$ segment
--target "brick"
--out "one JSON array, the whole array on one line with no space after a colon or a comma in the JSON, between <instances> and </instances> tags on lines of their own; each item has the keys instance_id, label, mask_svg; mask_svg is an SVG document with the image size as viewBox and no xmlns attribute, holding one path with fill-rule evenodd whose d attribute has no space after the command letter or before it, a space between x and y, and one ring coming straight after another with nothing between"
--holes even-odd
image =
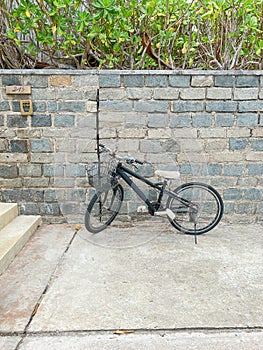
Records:
<instances>
[{"instance_id":1,"label":"brick","mask_svg":"<svg viewBox=\"0 0 263 350\"><path fill-rule=\"evenodd\" d=\"M234 91L234 99L237 100L257 100L258 98L258 88L236 88Z\"/></svg>"},{"instance_id":2,"label":"brick","mask_svg":"<svg viewBox=\"0 0 263 350\"><path fill-rule=\"evenodd\" d=\"M169 103L168 102L164 102L150 101L151 102L145 101L135 101L134 104L134 110L138 112L147 112L151 113L158 112L168 112L169 107Z\"/></svg>"},{"instance_id":3,"label":"brick","mask_svg":"<svg viewBox=\"0 0 263 350\"><path fill-rule=\"evenodd\" d=\"M72 76L72 85L79 88L88 87L98 88L99 82L99 78L97 73L95 71L95 74L90 73L86 75L84 74L80 75Z\"/></svg>"},{"instance_id":4,"label":"brick","mask_svg":"<svg viewBox=\"0 0 263 350\"><path fill-rule=\"evenodd\" d=\"M206 102L206 111L211 112L215 111L216 112L235 112L237 109L237 102L231 101L210 101Z\"/></svg>"},{"instance_id":5,"label":"brick","mask_svg":"<svg viewBox=\"0 0 263 350\"><path fill-rule=\"evenodd\" d=\"M69 202L67 203L63 203L60 205L60 209L63 215L78 214L79 212L79 208L78 204L73 202L74 203Z\"/></svg>"},{"instance_id":6,"label":"brick","mask_svg":"<svg viewBox=\"0 0 263 350\"><path fill-rule=\"evenodd\" d=\"M229 149L232 150L243 150L247 148L248 144L248 139L244 139L240 138L241 139L230 139L229 142Z\"/></svg>"},{"instance_id":7,"label":"brick","mask_svg":"<svg viewBox=\"0 0 263 350\"><path fill-rule=\"evenodd\" d=\"M236 81L236 87L258 87L259 85L259 78L260 77L251 75L252 76L237 76Z\"/></svg>"},{"instance_id":8,"label":"brick","mask_svg":"<svg viewBox=\"0 0 263 350\"><path fill-rule=\"evenodd\" d=\"M252 140L252 150L257 151L263 151L263 139L256 139Z\"/></svg>"},{"instance_id":9,"label":"brick","mask_svg":"<svg viewBox=\"0 0 263 350\"><path fill-rule=\"evenodd\" d=\"M249 137L251 136L251 132L249 128L230 128L232 129L227 129L227 138L240 138Z\"/></svg>"},{"instance_id":10,"label":"brick","mask_svg":"<svg viewBox=\"0 0 263 350\"><path fill-rule=\"evenodd\" d=\"M209 87L213 85L213 76L194 76L192 77L191 86L198 87Z\"/></svg>"},{"instance_id":11,"label":"brick","mask_svg":"<svg viewBox=\"0 0 263 350\"><path fill-rule=\"evenodd\" d=\"M66 176L71 177L81 177L86 176L86 170L85 165L81 164L67 164L65 168L65 172Z\"/></svg>"},{"instance_id":12,"label":"brick","mask_svg":"<svg viewBox=\"0 0 263 350\"><path fill-rule=\"evenodd\" d=\"M263 152L257 151L258 152L252 151L246 154L246 160L251 161L257 162L258 160L258 162L262 161L263 157Z\"/></svg>"},{"instance_id":13,"label":"brick","mask_svg":"<svg viewBox=\"0 0 263 350\"><path fill-rule=\"evenodd\" d=\"M84 202L86 198L86 190L82 189L69 189L67 190L66 191L66 199L67 201L71 201Z\"/></svg>"},{"instance_id":14,"label":"brick","mask_svg":"<svg viewBox=\"0 0 263 350\"><path fill-rule=\"evenodd\" d=\"M174 128L175 127L190 127L191 125L191 114L189 113L187 114L171 114L170 117L170 127Z\"/></svg>"},{"instance_id":15,"label":"brick","mask_svg":"<svg viewBox=\"0 0 263 350\"><path fill-rule=\"evenodd\" d=\"M70 75L52 75L54 76L50 76L50 85L55 87L66 86L71 86L72 84L72 79Z\"/></svg>"},{"instance_id":16,"label":"brick","mask_svg":"<svg viewBox=\"0 0 263 350\"><path fill-rule=\"evenodd\" d=\"M16 139L14 140L9 140L9 148L10 152L27 153L28 151L28 141L26 140L22 140Z\"/></svg>"},{"instance_id":17,"label":"brick","mask_svg":"<svg viewBox=\"0 0 263 350\"><path fill-rule=\"evenodd\" d=\"M35 153L45 153L52 152L52 147L53 149L50 139L32 139L31 142L31 151Z\"/></svg>"},{"instance_id":18,"label":"brick","mask_svg":"<svg viewBox=\"0 0 263 350\"><path fill-rule=\"evenodd\" d=\"M208 152L212 151L213 152L215 151L220 152L224 151L228 146L227 140L218 139L209 139L205 147L205 151Z\"/></svg>"},{"instance_id":19,"label":"brick","mask_svg":"<svg viewBox=\"0 0 263 350\"><path fill-rule=\"evenodd\" d=\"M64 166L59 164L44 164L43 167L43 175L49 177L63 177L64 173Z\"/></svg>"},{"instance_id":20,"label":"brick","mask_svg":"<svg viewBox=\"0 0 263 350\"><path fill-rule=\"evenodd\" d=\"M249 188L251 189L245 190L245 199L256 201L254 200L261 200L262 198L262 190L257 189L253 188Z\"/></svg>"},{"instance_id":21,"label":"brick","mask_svg":"<svg viewBox=\"0 0 263 350\"><path fill-rule=\"evenodd\" d=\"M23 187L28 188L37 188L48 187L50 183L49 179L47 178L39 177L35 178L33 177L25 178L25 177L22 179Z\"/></svg>"},{"instance_id":22,"label":"brick","mask_svg":"<svg viewBox=\"0 0 263 350\"><path fill-rule=\"evenodd\" d=\"M76 151L76 141L75 139L63 138L61 139L56 139L55 142L55 148L56 152L62 152L75 153ZM89 141L86 141L86 143L89 143Z\"/></svg>"},{"instance_id":23,"label":"brick","mask_svg":"<svg viewBox=\"0 0 263 350\"><path fill-rule=\"evenodd\" d=\"M0 139L0 152L6 151L6 147L5 140L4 139Z\"/></svg>"},{"instance_id":24,"label":"brick","mask_svg":"<svg viewBox=\"0 0 263 350\"><path fill-rule=\"evenodd\" d=\"M58 105L56 101L48 101L47 103L48 111L51 112L57 112L58 110Z\"/></svg>"},{"instance_id":25,"label":"brick","mask_svg":"<svg viewBox=\"0 0 263 350\"><path fill-rule=\"evenodd\" d=\"M148 117L148 127L152 128L165 127L166 125L166 114L149 114Z\"/></svg>"},{"instance_id":26,"label":"brick","mask_svg":"<svg viewBox=\"0 0 263 350\"><path fill-rule=\"evenodd\" d=\"M15 75L11 74L13 75L3 75L2 78L2 84L3 86L14 85L21 85L22 81L22 77L21 75L17 75L13 74Z\"/></svg>"},{"instance_id":27,"label":"brick","mask_svg":"<svg viewBox=\"0 0 263 350\"><path fill-rule=\"evenodd\" d=\"M65 200L65 197L64 190L63 190L48 189L44 191L44 201L47 202L56 202L60 200Z\"/></svg>"},{"instance_id":28,"label":"brick","mask_svg":"<svg viewBox=\"0 0 263 350\"><path fill-rule=\"evenodd\" d=\"M234 203L232 202L227 202L225 203L224 204L224 214L229 214L234 213Z\"/></svg>"},{"instance_id":29,"label":"brick","mask_svg":"<svg viewBox=\"0 0 263 350\"><path fill-rule=\"evenodd\" d=\"M140 142L140 151L144 153L158 153L162 152L162 148L160 143L159 141L143 140L141 141Z\"/></svg>"},{"instance_id":30,"label":"brick","mask_svg":"<svg viewBox=\"0 0 263 350\"><path fill-rule=\"evenodd\" d=\"M126 96L126 90L123 88L107 88L105 89L101 89L100 92L100 100L121 100L125 98Z\"/></svg>"},{"instance_id":31,"label":"brick","mask_svg":"<svg viewBox=\"0 0 263 350\"><path fill-rule=\"evenodd\" d=\"M119 151L128 152L137 152L139 148L139 140L135 139L120 139L122 140L118 140L117 145Z\"/></svg>"},{"instance_id":32,"label":"brick","mask_svg":"<svg viewBox=\"0 0 263 350\"><path fill-rule=\"evenodd\" d=\"M153 87L166 87L167 85L167 75L163 75L157 74L159 75L146 75L146 86Z\"/></svg>"},{"instance_id":33,"label":"brick","mask_svg":"<svg viewBox=\"0 0 263 350\"><path fill-rule=\"evenodd\" d=\"M19 169L19 176L26 177L38 177L42 176L42 165L36 164L20 164Z\"/></svg>"},{"instance_id":34,"label":"brick","mask_svg":"<svg viewBox=\"0 0 263 350\"><path fill-rule=\"evenodd\" d=\"M245 157L242 152L237 152L229 151L225 150L224 152L218 153L209 154L209 160L210 162L225 163L230 163L243 162L245 158Z\"/></svg>"},{"instance_id":35,"label":"brick","mask_svg":"<svg viewBox=\"0 0 263 350\"><path fill-rule=\"evenodd\" d=\"M238 112L254 112L263 111L263 101L241 101L243 102L239 102Z\"/></svg>"},{"instance_id":36,"label":"brick","mask_svg":"<svg viewBox=\"0 0 263 350\"><path fill-rule=\"evenodd\" d=\"M1 101L0 104L0 111L9 111L10 109L10 105L8 101Z\"/></svg>"},{"instance_id":37,"label":"brick","mask_svg":"<svg viewBox=\"0 0 263 350\"><path fill-rule=\"evenodd\" d=\"M149 129L148 132L148 138L151 139L158 139L156 140L163 139L167 139L172 137L171 129L163 128L155 128L153 129Z\"/></svg>"},{"instance_id":38,"label":"brick","mask_svg":"<svg viewBox=\"0 0 263 350\"><path fill-rule=\"evenodd\" d=\"M252 214L254 215L256 211L256 204L254 203L249 202L247 203L238 203L237 206L236 213L239 214Z\"/></svg>"},{"instance_id":39,"label":"brick","mask_svg":"<svg viewBox=\"0 0 263 350\"><path fill-rule=\"evenodd\" d=\"M58 111L63 112L73 112L78 113L87 111L86 110L86 103L82 101L68 101L64 102L58 102Z\"/></svg>"},{"instance_id":40,"label":"brick","mask_svg":"<svg viewBox=\"0 0 263 350\"><path fill-rule=\"evenodd\" d=\"M171 100L178 99L179 97L179 89L171 88L157 88L155 89L154 90L154 99L158 100Z\"/></svg>"},{"instance_id":41,"label":"brick","mask_svg":"<svg viewBox=\"0 0 263 350\"><path fill-rule=\"evenodd\" d=\"M258 124L258 114L256 113L245 113L243 114L237 114L237 126L245 126L250 127L257 126Z\"/></svg>"},{"instance_id":42,"label":"brick","mask_svg":"<svg viewBox=\"0 0 263 350\"><path fill-rule=\"evenodd\" d=\"M184 100L201 100L205 99L205 96L206 92L205 88L189 88L185 89L181 89L180 92L180 98Z\"/></svg>"},{"instance_id":43,"label":"brick","mask_svg":"<svg viewBox=\"0 0 263 350\"><path fill-rule=\"evenodd\" d=\"M36 203L21 203L23 204L19 204L19 213L22 215L39 215L40 213L39 209L39 205Z\"/></svg>"},{"instance_id":44,"label":"brick","mask_svg":"<svg viewBox=\"0 0 263 350\"><path fill-rule=\"evenodd\" d=\"M24 76L24 84L36 88L47 88L48 86L48 76L34 75L28 74L30 75Z\"/></svg>"},{"instance_id":45,"label":"brick","mask_svg":"<svg viewBox=\"0 0 263 350\"><path fill-rule=\"evenodd\" d=\"M28 122L27 117L18 115L9 115L7 119L7 125L8 127L12 127L23 128L28 127Z\"/></svg>"},{"instance_id":46,"label":"brick","mask_svg":"<svg viewBox=\"0 0 263 350\"><path fill-rule=\"evenodd\" d=\"M170 139L166 141L165 141L162 146L163 150L164 153L168 152L172 152L176 153L180 152L180 147L179 143L176 140Z\"/></svg>"},{"instance_id":47,"label":"brick","mask_svg":"<svg viewBox=\"0 0 263 350\"><path fill-rule=\"evenodd\" d=\"M242 190L237 189L233 188L234 189L227 189L223 191L223 199L226 200L238 200L242 198Z\"/></svg>"},{"instance_id":48,"label":"brick","mask_svg":"<svg viewBox=\"0 0 263 350\"><path fill-rule=\"evenodd\" d=\"M0 126L3 126L4 124L4 118L1 114L0 116Z\"/></svg>"},{"instance_id":49,"label":"brick","mask_svg":"<svg viewBox=\"0 0 263 350\"><path fill-rule=\"evenodd\" d=\"M213 176L222 175L222 168L223 168L221 164L209 164L208 163L207 168L208 175Z\"/></svg>"},{"instance_id":50,"label":"brick","mask_svg":"<svg viewBox=\"0 0 263 350\"><path fill-rule=\"evenodd\" d=\"M84 93L79 89L75 89L66 87L61 87L57 89L57 97L58 99L67 100L83 100L84 98Z\"/></svg>"},{"instance_id":51,"label":"brick","mask_svg":"<svg viewBox=\"0 0 263 350\"><path fill-rule=\"evenodd\" d=\"M7 179L16 178L18 175L18 170L16 165L0 165L0 178L9 178Z\"/></svg>"},{"instance_id":52,"label":"brick","mask_svg":"<svg viewBox=\"0 0 263 350\"><path fill-rule=\"evenodd\" d=\"M173 87L189 87L190 85L190 76L188 75L170 75L169 78L169 85Z\"/></svg>"},{"instance_id":53,"label":"brick","mask_svg":"<svg viewBox=\"0 0 263 350\"><path fill-rule=\"evenodd\" d=\"M174 101L171 108L172 112L182 112L180 113L189 112L194 112L203 111L204 109L204 102L196 101Z\"/></svg>"},{"instance_id":54,"label":"brick","mask_svg":"<svg viewBox=\"0 0 263 350\"><path fill-rule=\"evenodd\" d=\"M241 176L243 175L245 170L245 166L243 165L230 164L226 164L224 168L224 175L227 176Z\"/></svg>"},{"instance_id":55,"label":"brick","mask_svg":"<svg viewBox=\"0 0 263 350\"><path fill-rule=\"evenodd\" d=\"M14 189L10 190L8 189L6 190L2 190L1 193L2 201L4 202L8 202L15 203L21 201L22 195L22 190L20 189Z\"/></svg>"},{"instance_id":56,"label":"brick","mask_svg":"<svg viewBox=\"0 0 263 350\"><path fill-rule=\"evenodd\" d=\"M230 88L223 88L216 87L212 88L208 88L207 91L207 99L224 100L230 100L232 97L232 89Z\"/></svg>"},{"instance_id":57,"label":"brick","mask_svg":"<svg viewBox=\"0 0 263 350\"><path fill-rule=\"evenodd\" d=\"M21 198L22 202L23 200L27 202L42 202L44 199L44 191L39 189L23 189L21 193Z\"/></svg>"},{"instance_id":58,"label":"brick","mask_svg":"<svg viewBox=\"0 0 263 350\"><path fill-rule=\"evenodd\" d=\"M226 136L226 130L221 128L206 128L204 129L200 129L199 134L201 139L202 138L225 138Z\"/></svg>"},{"instance_id":59,"label":"brick","mask_svg":"<svg viewBox=\"0 0 263 350\"><path fill-rule=\"evenodd\" d=\"M147 125L147 113L138 113L132 112L134 113L128 114L126 112L124 119L123 118L125 128L143 127Z\"/></svg>"},{"instance_id":60,"label":"brick","mask_svg":"<svg viewBox=\"0 0 263 350\"><path fill-rule=\"evenodd\" d=\"M215 86L218 87L234 87L235 77L233 76L215 76Z\"/></svg>"},{"instance_id":61,"label":"brick","mask_svg":"<svg viewBox=\"0 0 263 350\"><path fill-rule=\"evenodd\" d=\"M40 214L43 215L60 215L61 213L60 209L60 205L56 203L41 203L40 206Z\"/></svg>"},{"instance_id":62,"label":"brick","mask_svg":"<svg viewBox=\"0 0 263 350\"><path fill-rule=\"evenodd\" d=\"M0 163L21 163L28 162L27 154L23 153L0 153Z\"/></svg>"},{"instance_id":63,"label":"brick","mask_svg":"<svg viewBox=\"0 0 263 350\"><path fill-rule=\"evenodd\" d=\"M213 118L211 114L193 114L192 117L192 123L194 127L211 127L213 122Z\"/></svg>"},{"instance_id":64,"label":"brick","mask_svg":"<svg viewBox=\"0 0 263 350\"><path fill-rule=\"evenodd\" d=\"M87 90L85 86L84 97L84 99L92 101L96 101L97 99L97 89L92 88L92 89L87 88Z\"/></svg>"},{"instance_id":65,"label":"brick","mask_svg":"<svg viewBox=\"0 0 263 350\"><path fill-rule=\"evenodd\" d=\"M118 131L118 136L120 139L131 138L135 139L136 138L144 138L146 134L146 129L138 128L131 128L127 129L123 129ZM110 135L105 135L111 137L113 136L114 137L116 136L115 131L116 130L110 130L115 133Z\"/></svg>"},{"instance_id":66,"label":"brick","mask_svg":"<svg viewBox=\"0 0 263 350\"><path fill-rule=\"evenodd\" d=\"M12 101L12 111L15 112L20 112L20 102L18 101Z\"/></svg>"},{"instance_id":67,"label":"brick","mask_svg":"<svg viewBox=\"0 0 263 350\"><path fill-rule=\"evenodd\" d=\"M99 85L101 88L114 87L120 87L121 85L120 80L120 76L119 74L113 75L115 74L109 74L103 75L103 74L99 76Z\"/></svg>"},{"instance_id":68,"label":"brick","mask_svg":"<svg viewBox=\"0 0 263 350\"><path fill-rule=\"evenodd\" d=\"M219 126L223 127L232 126L234 125L234 121L235 117L233 114L219 113L217 113L215 117L215 126Z\"/></svg>"},{"instance_id":69,"label":"brick","mask_svg":"<svg viewBox=\"0 0 263 350\"><path fill-rule=\"evenodd\" d=\"M26 139L35 138L39 138L43 135L42 134L40 129L22 128L16 130L16 136L19 138L24 138L22 139L28 138Z\"/></svg>"},{"instance_id":70,"label":"brick","mask_svg":"<svg viewBox=\"0 0 263 350\"><path fill-rule=\"evenodd\" d=\"M262 176L263 174L263 164L261 163L257 164L247 164L248 174L249 175L258 175Z\"/></svg>"},{"instance_id":71,"label":"brick","mask_svg":"<svg viewBox=\"0 0 263 350\"><path fill-rule=\"evenodd\" d=\"M51 100L55 100L56 98L55 88L53 87L49 88L43 88L33 89L32 92L32 100L34 101L39 100L43 100L47 101Z\"/></svg>"},{"instance_id":72,"label":"brick","mask_svg":"<svg viewBox=\"0 0 263 350\"><path fill-rule=\"evenodd\" d=\"M132 101L123 101L117 100L115 101L101 101L100 104L100 110L103 111L116 111L131 112L133 108L132 107Z\"/></svg>"},{"instance_id":73,"label":"brick","mask_svg":"<svg viewBox=\"0 0 263 350\"><path fill-rule=\"evenodd\" d=\"M196 175L194 176L200 175L200 165L198 164L180 164L180 174L189 175Z\"/></svg>"},{"instance_id":74,"label":"brick","mask_svg":"<svg viewBox=\"0 0 263 350\"><path fill-rule=\"evenodd\" d=\"M125 87L140 87L144 86L144 75L126 75L124 76L123 77L123 82Z\"/></svg>"},{"instance_id":75,"label":"brick","mask_svg":"<svg viewBox=\"0 0 263 350\"><path fill-rule=\"evenodd\" d=\"M56 114L54 118L54 126L57 127L70 127L74 126L75 118L76 117L72 114Z\"/></svg>"},{"instance_id":76,"label":"brick","mask_svg":"<svg viewBox=\"0 0 263 350\"><path fill-rule=\"evenodd\" d=\"M127 88L127 95L128 99L139 100L148 100L152 99L153 95L153 89L147 88L134 88L130 87L132 88Z\"/></svg>"},{"instance_id":77,"label":"brick","mask_svg":"<svg viewBox=\"0 0 263 350\"><path fill-rule=\"evenodd\" d=\"M154 175L154 166L151 164L145 164L141 166L140 166L136 172L140 175L144 177L153 177Z\"/></svg>"},{"instance_id":78,"label":"brick","mask_svg":"<svg viewBox=\"0 0 263 350\"><path fill-rule=\"evenodd\" d=\"M31 126L34 127L47 127L52 125L51 115L49 114L33 114L33 116L31 118Z\"/></svg>"},{"instance_id":79,"label":"brick","mask_svg":"<svg viewBox=\"0 0 263 350\"><path fill-rule=\"evenodd\" d=\"M47 109L46 102L33 102L33 111L36 112L46 112Z\"/></svg>"}]
</instances>

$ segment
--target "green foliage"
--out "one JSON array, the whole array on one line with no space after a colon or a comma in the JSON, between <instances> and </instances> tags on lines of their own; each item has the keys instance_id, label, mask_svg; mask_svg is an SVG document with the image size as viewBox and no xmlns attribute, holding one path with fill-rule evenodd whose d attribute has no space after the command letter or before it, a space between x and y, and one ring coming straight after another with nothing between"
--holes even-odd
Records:
<instances>
[{"instance_id":1,"label":"green foliage","mask_svg":"<svg viewBox=\"0 0 263 350\"><path fill-rule=\"evenodd\" d=\"M26 54L35 59L41 54L44 61L56 66L60 62L70 64L80 68L88 68L93 67L119 69L183 69L192 68L215 69L262 69L263 43L263 5L262 0L152 0L97 0L93 1L81 0L21 0L12 5L10 9L1 7L6 20L6 36L17 44ZM147 38L143 45L142 38Z\"/></svg>"}]
</instances>

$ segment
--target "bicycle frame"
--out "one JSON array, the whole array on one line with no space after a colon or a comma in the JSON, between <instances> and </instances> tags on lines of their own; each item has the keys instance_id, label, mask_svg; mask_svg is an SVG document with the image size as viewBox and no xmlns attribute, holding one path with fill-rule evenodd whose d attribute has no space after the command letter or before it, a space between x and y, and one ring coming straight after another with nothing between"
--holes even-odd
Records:
<instances>
[{"instance_id":1,"label":"bicycle frame","mask_svg":"<svg viewBox=\"0 0 263 350\"><path fill-rule=\"evenodd\" d=\"M116 175L120 176L136 193L147 206L150 213L152 216L157 211L161 203L162 198L164 193L168 194L174 198L179 202L185 206L192 209L196 210L194 205L189 201L180 197L171 191L166 189L167 181L155 183L134 172L134 171L122 165L122 163L118 163L116 169ZM128 174L136 178L142 182L155 189L159 191L159 195L157 201L157 206L153 205L145 195L140 189L130 178L127 174Z\"/></svg>"}]
</instances>

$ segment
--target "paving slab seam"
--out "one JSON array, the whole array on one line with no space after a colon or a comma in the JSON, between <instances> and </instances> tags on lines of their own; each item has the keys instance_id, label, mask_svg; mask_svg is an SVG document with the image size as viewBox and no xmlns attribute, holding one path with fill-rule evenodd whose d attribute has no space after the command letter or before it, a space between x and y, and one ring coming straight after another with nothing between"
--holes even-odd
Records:
<instances>
[{"instance_id":1,"label":"paving slab seam","mask_svg":"<svg viewBox=\"0 0 263 350\"><path fill-rule=\"evenodd\" d=\"M52 284L54 280L55 276L57 270L61 264L65 256L69 249L77 234L78 230L76 230L73 235L71 239L67 245L66 248L59 259L57 264L54 269L54 270L51 274L46 286L40 296L36 304L35 305L28 322L23 332L14 332L18 334L17 335L21 336L21 339L14 350L19 350L19 349L23 343L25 337L27 337L30 332L28 332L28 328L29 328L34 318L38 311L39 307L47 292ZM1 332L0 335L1 337Z\"/></svg>"},{"instance_id":2,"label":"paving slab seam","mask_svg":"<svg viewBox=\"0 0 263 350\"><path fill-rule=\"evenodd\" d=\"M132 334L156 334L161 332L168 334L193 333L203 333L207 334L211 333L215 334L236 332L245 332L249 333L256 332L263 332L263 327L222 327L218 328L214 327L196 327L194 328L171 328L139 329L123 329L119 330L115 329L89 330L78 330L56 331L41 331L7 332L1 332L0 337L10 337L19 336L24 338L27 337L41 337L45 336L56 337L60 337L86 335L100 335L115 334L119 332L123 331L123 334L127 333Z\"/></svg>"}]
</instances>

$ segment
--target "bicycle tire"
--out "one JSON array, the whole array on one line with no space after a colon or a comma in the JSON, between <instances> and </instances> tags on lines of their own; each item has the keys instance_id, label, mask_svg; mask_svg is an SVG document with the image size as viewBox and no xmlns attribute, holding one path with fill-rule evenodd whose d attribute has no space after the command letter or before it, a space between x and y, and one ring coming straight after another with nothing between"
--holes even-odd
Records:
<instances>
[{"instance_id":1,"label":"bicycle tire","mask_svg":"<svg viewBox=\"0 0 263 350\"><path fill-rule=\"evenodd\" d=\"M112 187L106 191L98 192L93 196L87 208L85 215L85 226L88 231L92 233L96 233L100 232L105 229L109 226L118 214L122 204L124 193L122 186L118 183L116 186Z\"/></svg>"},{"instance_id":2,"label":"bicycle tire","mask_svg":"<svg viewBox=\"0 0 263 350\"><path fill-rule=\"evenodd\" d=\"M212 186L197 182L192 182L181 185L173 191L178 197L188 200L198 208L195 219L191 218L191 214L189 208L185 205L180 203L171 196L168 197L167 204L167 208L171 209L176 217L172 218L168 218L171 224L178 230L186 234L199 235L212 230L220 221L222 217L224 209L223 201L220 195Z\"/></svg>"}]
</instances>

